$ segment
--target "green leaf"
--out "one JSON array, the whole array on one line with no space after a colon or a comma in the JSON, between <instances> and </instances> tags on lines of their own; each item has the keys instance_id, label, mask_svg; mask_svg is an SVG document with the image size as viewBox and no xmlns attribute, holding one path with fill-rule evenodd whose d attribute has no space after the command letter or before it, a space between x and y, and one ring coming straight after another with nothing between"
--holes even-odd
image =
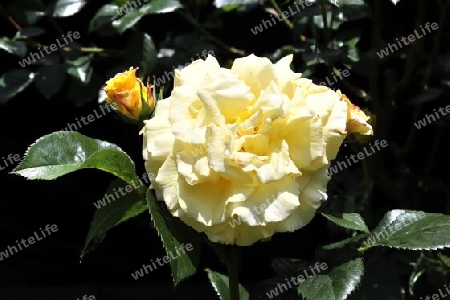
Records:
<instances>
[{"instance_id":1,"label":"green leaf","mask_svg":"<svg viewBox=\"0 0 450 300\"><path fill-rule=\"evenodd\" d=\"M30 27L23 28L19 30L16 34L16 38L24 38L33 37L41 35L45 33L45 30L41 28L37 27L30 26Z\"/></svg>"},{"instance_id":2,"label":"green leaf","mask_svg":"<svg viewBox=\"0 0 450 300\"><path fill-rule=\"evenodd\" d=\"M42 17L45 15L46 7L40 0L19 0L17 1L13 1L8 10L10 12L11 16L15 21L24 26L31 25L35 23Z\"/></svg>"},{"instance_id":3,"label":"green leaf","mask_svg":"<svg viewBox=\"0 0 450 300\"><path fill-rule=\"evenodd\" d=\"M148 34L140 32L134 32L129 41L126 50L127 53L133 53L133 55L127 56L127 64L130 65L139 66L140 68L139 72L140 76L144 76L154 70L157 58L157 53L155 45L152 39Z\"/></svg>"},{"instance_id":4,"label":"green leaf","mask_svg":"<svg viewBox=\"0 0 450 300\"><path fill-rule=\"evenodd\" d=\"M342 11L342 15L340 18L342 22L352 21L353 20L357 20L371 16L371 9L368 5L364 4L365 5L357 4L347 5L342 6L341 11Z\"/></svg>"},{"instance_id":5,"label":"green leaf","mask_svg":"<svg viewBox=\"0 0 450 300\"><path fill-rule=\"evenodd\" d=\"M323 29L325 28L325 24L324 19L322 15L317 15L313 17L313 21L314 23L318 28ZM329 10L326 14L326 23L329 27L330 22L332 18L332 12L330 11ZM334 20L334 21L332 25L337 26L338 20ZM335 29L334 27L333 29Z\"/></svg>"},{"instance_id":6,"label":"green leaf","mask_svg":"<svg viewBox=\"0 0 450 300\"><path fill-rule=\"evenodd\" d=\"M40 66L36 73L35 84L38 91L47 99L48 99L57 93L62 87L65 81L66 77L66 72L64 67L60 65L56 64L54 65L48 65Z\"/></svg>"},{"instance_id":7,"label":"green leaf","mask_svg":"<svg viewBox=\"0 0 450 300\"><path fill-rule=\"evenodd\" d=\"M16 95L21 92L34 80L35 74L27 69L14 69L2 75L0 79L0 104L4 103Z\"/></svg>"},{"instance_id":8,"label":"green leaf","mask_svg":"<svg viewBox=\"0 0 450 300\"><path fill-rule=\"evenodd\" d=\"M328 250L334 249L341 248L351 243L356 243L360 241L362 239L367 237L369 235L367 234L359 234L352 237L345 239L341 241L326 245L322 246L323 249Z\"/></svg>"},{"instance_id":9,"label":"green leaf","mask_svg":"<svg viewBox=\"0 0 450 300\"><path fill-rule=\"evenodd\" d=\"M351 5L363 5L365 4L364 0L341 0L336 2L338 6Z\"/></svg>"},{"instance_id":10,"label":"green leaf","mask_svg":"<svg viewBox=\"0 0 450 300\"><path fill-rule=\"evenodd\" d=\"M325 275L316 275L313 279L309 279L299 285L298 290L299 294L300 294L308 299L320 299L335 300L336 298L333 290L332 281L329 276Z\"/></svg>"},{"instance_id":11,"label":"green leaf","mask_svg":"<svg viewBox=\"0 0 450 300\"><path fill-rule=\"evenodd\" d=\"M9 53L10 53L22 58L24 57L27 51L27 47L23 41L14 41L6 37L0 37L0 49L2 49Z\"/></svg>"},{"instance_id":12,"label":"green leaf","mask_svg":"<svg viewBox=\"0 0 450 300\"><path fill-rule=\"evenodd\" d=\"M360 60L361 54L359 50L356 46L360 39L361 33L361 29L351 29L338 34L337 34L333 41L330 42L328 46L335 49L343 48L347 52L346 56L347 60L355 62Z\"/></svg>"},{"instance_id":13,"label":"green leaf","mask_svg":"<svg viewBox=\"0 0 450 300\"><path fill-rule=\"evenodd\" d=\"M169 13L183 7L181 3L177 0L153 0L149 3L144 5L140 10L142 13L147 14L165 13Z\"/></svg>"},{"instance_id":14,"label":"green leaf","mask_svg":"<svg viewBox=\"0 0 450 300\"><path fill-rule=\"evenodd\" d=\"M258 1L260 0L215 0L214 3L214 4L216 8L220 8L225 7L231 5L243 5L258 4Z\"/></svg>"},{"instance_id":15,"label":"green leaf","mask_svg":"<svg viewBox=\"0 0 450 300\"><path fill-rule=\"evenodd\" d=\"M54 8L53 15L55 17L66 17L71 16L77 13L86 5L86 1L84 0L58 0Z\"/></svg>"},{"instance_id":16,"label":"green leaf","mask_svg":"<svg viewBox=\"0 0 450 300\"><path fill-rule=\"evenodd\" d=\"M115 0L111 1L111 3L116 5L121 6L125 5L128 1L129 0Z\"/></svg>"},{"instance_id":17,"label":"green leaf","mask_svg":"<svg viewBox=\"0 0 450 300\"><path fill-rule=\"evenodd\" d=\"M68 66L67 69L67 73L68 73L76 79L85 84L89 83L93 72L93 70L91 66L92 55L88 55L90 56L82 56L72 61L67 61Z\"/></svg>"},{"instance_id":18,"label":"green leaf","mask_svg":"<svg viewBox=\"0 0 450 300\"><path fill-rule=\"evenodd\" d=\"M438 259L448 268L450 268L450 257L447 256L439 252L437 254Z\"/></svg>"},{"instance_id":19,"label":"green leaf","mask_svg":"<svg viewBox=\"0 0 450 300\"><path fill-rule=\"evenodd\" d=\"M100 28L105 24L109 24L117 17L118 13L118 6L116 5L110 4L106 4L100 8L91 20L90 23L89 28L89 32L95 31L96 30Z\"/></svg>"},{"instance_id":20,"label":"green leaf","mask_svg":"<svg viewBox=\"0 0 450 300\"><path fill-rule=\"evenodd\" d=\"M94 204L97 209L91 223L84 247L81 254L81 259L86 254L89 244L93 244L94 239L105 236L106 232L118 225L130 219L139 215L148 209L145 201L145 197L139 189L143 185L136 183L136 185L128 184L119 179L115 179L109 186L103 198L99 200ZM91 246L96 246L95 244Z\"/></svg>"},{"instance_id":21,"label":"green leaf","mask_svg":"<svg viewBox=\"0 0 450 300\"><path fill-rule=\"evenodd\" d=\"M339 300L347 299L350 294L355 291L359 284L361 283L364 272L364 264L362 258L358 258L342 264L336 267L327 275L317 275L302 282L301 282L297 289L300 294L307 299L316 299Z\"/></svg>"},{"instance_id":22,"label":"green leaf","mask_svg":"<svg viewBox=\"0 0 450 300\"><path fill-rule=\"evenodd\" d=\"M446 247L450 247L450 215L431 213L426 213L421 211L403 210L392 210L385 214L385 215L377 226L372 232L359 250L364 251L374 246L384 246L402 249L419 250L441 249Z\"/></svg>"},{"instance_id":23,"label":"green leaf","mask_svg":"<svg viewBox=\"0 0 450 300\"><path fill-rule=\"evenodd\" d=\"M128 29L133 27L143 16L144 15L140 11L135 9L136 10L131 10L122 17L119 19L115 20L112 22L112 26L118 30L118 32L122 34L124 32Z\"/></svg>"},{"instance_id":24,"label":"green leaf","mask_svg":"<svg viewBox=\"0 0 450 300\"><path fill-rule=\"evenodd\" d=\"M343 213L342 216L334 216L330 214L328 214L322 213L323 216L337 225L348 229L360 231L367 233L369 233L370 232L361 216L359 214L355 213Z\"/></svg>"},{"instance_id":25,"label":"green leaf","mask_svg":"<svg viewBox=\"0 0 450 300\"><path fill-rule=\"evenodd\" d=\"M208 273L208 277L217 294L220 298L220 300L230 300L229 287L229 281L228 277L217 272L215 272L209 269L206 269L207 273ZM249 298L249 294L244 287L240 284L239 285L239 299L242 300L248 300Z\"/></svg>"},{"instance_id":26,"label":"green leaf","mask_svg":"<svg viewBox=\"0 0 450 300\"><path fill-rule=\"evenodd\" d=\"M130 184L137 181L134 164L130 157L116 145L108 142L87 137L75 131L59 131L43 136L30 146L20 164L14 169L12 173L25 177L31 180L39 179L48 180L52 180L75 171L88 168L96 168L112 174L120 178Z\"/></svg>"},{"instance_id":27,"label":"green leaf","mask_svg":"<svg viewBox=\"0 0 450 300\"><path fill-rule=\"evenodd\" d=\"M164 247L168 255L171 253L176 253L176 250L181 248L181 244L192 244L192 250L187 252L176 259L170 260L173 281L175 286L183 280L196 273L200 257L201 239L201 235L180 221L180 220L170 216L165 216L153 197L150 190L147 191L147 202L153 223L158 232L158 234L161 238Z\"/></svg>"},{"instance_id":28,"label":"green leaf","mask_svg":"<svg viewBox=\"0 0 450 300\"><path fill-rule=\"evenodd\" d=\"M424 275L425 271L426 270L422 269L420 270L414 270L410 275L408 283L408 289L410 294L413 295L414 293L414 287L422 275Z\"/></svg>"}]
</instances>

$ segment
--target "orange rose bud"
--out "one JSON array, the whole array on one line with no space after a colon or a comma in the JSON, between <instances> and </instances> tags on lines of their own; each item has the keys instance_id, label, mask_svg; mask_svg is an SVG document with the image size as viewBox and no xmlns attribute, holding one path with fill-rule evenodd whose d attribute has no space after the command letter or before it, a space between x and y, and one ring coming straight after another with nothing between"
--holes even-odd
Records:
<instances>
[{"instance_id":1,"label":"orange rose bud","mask_svg":"<svg viewBox=\"0 0 450 300\"><path fill-rule=\"evenodd\" d=\"M155 101L151 91L152 85L147 86L138 78L136 76L136 72L139 68L131 68L123 73L119 73L106 82L105 91L107 96L106 101L114 105L121 114L126 117L134 120L138 120L145 115L145 117L152 113L155 105Z\"/></svg>"},{"instance_id":2,"label":"orange rose bud","mask_svg":"<svg viewBox=\"0 0 450 300\"><path fill-rule=\"evenodd\" d=\"M351 102L345 94L342 94L338 91L341 97L341 101L346 102L348 106L347 117L347 133L357 133L363 135L373 135L372 126L367 122L370 118L357 106L351 103Z\"/></svg>"}]
</instances>

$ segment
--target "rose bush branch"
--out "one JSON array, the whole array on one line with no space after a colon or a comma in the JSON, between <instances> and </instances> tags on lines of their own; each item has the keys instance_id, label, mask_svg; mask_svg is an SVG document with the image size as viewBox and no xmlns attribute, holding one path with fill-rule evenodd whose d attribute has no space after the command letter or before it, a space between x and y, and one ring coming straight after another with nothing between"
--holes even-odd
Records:
<instances>
[{"instance_id":1,"label":"rose bush branch","mask_svg":"<svg viewBox=\"0 0 450 300\"><path fill-rule=\"evenodd\" d=\"M308 225L327 196L328 169L335 158L345 138L350 134L371 136L373 132L368 116L342 93L314 83L289 69L293 58L291 54L273 64L268 58L251 55L236 59L230 69L223 68L213 56L194 61L183 69L175 71L174 86L169 97L156 101L155 90L136 76L137 68L131 68L107 81L104 89L109 103L114 103L124 121L142 124L143 156L147 173L153 174L145 203L139 193L131 193L98 210L91 226L85 248L110 229L148 210L165 249L169 253L183 244L191 243L194 250L170 262L173 280L175 285L197 272L202 238L207 240L217 255L227 265L228 277L207 269L209 278L220 297L235 300L248 300L248 293L239 283L239 249L260 242L270 242L275 233L292 232ZM331 222L357 234L348 239L322 247L328 251L346 251L347 245L360 251L347 253L346 260L330 253L324 263L333 267L325 273L307 280L293 290L307 298L314 299L316 291L313 287L320 285L323 299L345 299L360 285L364 272L362 255L372 247L392 247L400 249L423 250L450 247L450 216L403 210L393 210L388 213L371 232L359 214L347 213L340 215L323 214ZM127 185L138 181L133 160L116 145L104 141L92 139L75 132L65 132L45 136L32 145L14 173L30 179L52 180L69 173L86 168L96 168L113 174ZM242 221L236 226L228 226L237 216ZM252 210L254 206L263 207L259 213ZM116 182L110 189L118 188ZM200 153L194 150L202 147Z\"/></svg>"}]
</instances>

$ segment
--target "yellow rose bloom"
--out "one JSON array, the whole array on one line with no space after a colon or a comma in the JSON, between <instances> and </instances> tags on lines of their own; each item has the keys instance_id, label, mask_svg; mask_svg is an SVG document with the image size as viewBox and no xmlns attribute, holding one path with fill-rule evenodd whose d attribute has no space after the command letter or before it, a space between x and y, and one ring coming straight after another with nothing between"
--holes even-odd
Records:
<instances>
[{"instance_id":1,"label":"yellow rose bloom","mask_svg":"<svg viewBox=\"0 0 450 300\"><path fill-rule=\"evenodd\" d=\"M158 201L164 201L172 215L179 218L197 231L205 233L212 242L245 246L270 238L276 232L291 232L308 224L323 201L327 199L326 187L330 177L326 174L330 162L336 155L347 133L348 106L339 93L324 86L316 85L291 70L292 54L273 64L268 58L251 56L236 59L230 69L221 68L216 59L210 55L206 60L198 60L181 70L176 70L173 91L169 97L158 102L153 119L145 121L143 154L147 173L157 174L150 187L155 190Z\"/></svg>"},{"instance_id":2,"label":"yellow rose bloom","mask_svg":"<svg viewBox=\"0 0 450 300\"><path fill-rule=\"evenodd\" d=\"M132 119L138 120L143 110L143 100L150 108L154 108L154 99L151 93L151 85L148 89L143 83L143 82L136 77L137 68L130 68L129 70L123 73L116 74L115 77L107 81L104 89L107 96L106 100L110 103L114 103L120 113L125 116Z\"/></svg>"}]
</instances>

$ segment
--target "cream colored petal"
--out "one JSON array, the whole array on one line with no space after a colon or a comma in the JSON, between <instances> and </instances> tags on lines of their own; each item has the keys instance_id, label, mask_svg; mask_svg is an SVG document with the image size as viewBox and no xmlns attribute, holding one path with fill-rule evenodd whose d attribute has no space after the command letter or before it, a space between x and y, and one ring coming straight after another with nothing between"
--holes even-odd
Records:
<instances>
[{"instance_id":1,"label":"cream colored petal","mask_svg":"<svg viewBox=\"0 0 450 300\"><path fill-rule=\"evenodd\" d=\"M203 108L200 112L198 117L199 121L199 126L206 126L210 124L214 124L220 127L224 127L226 122L225 118L221 111L220 112L219 106L215 99L211 93L204 89L198 89L197 94L203 104Z\"/></svg>"},{"instance_id":2,"label":"cream colored petal","mask_svg":"<svg viewBox=\"0 0 450 300\"><path fill-rule=\"evenodd\" d=\"M246 57L240 58L235 59L231 71L237 75L241 79L250 87L252 93L256 96L269 85L271 81L275 80L276 77L272 62L268 58L264 57L258 57L252 54Z\"/></svg>"},{"instance_id":3,"label":"cream colored petal","mask_svg":"<svg viewBox=\"0 0 450 300\"><path fill-rule=\"evenodd\" d=\"M257 226L253 227L246 225L240 225L231 221L220 225L209 227L202 224L183 214L180 218L187 224L200 232L205 232L208 238L213 242L224 244L235 244L239 246L249 246L260 240L270 238L274 233L275 226L271 224L264 226ZM231 224L236 226L232 227ZM233 228L233 230L229 229Z\"/></svg>"},{"instance_id":4,"label":"cream colored petal","mask_svg":"<svg viewBox=\"0 0 450 300\"><path fill-rule=\"evenodd\" d=\"M259 180L262 184L266 184L273 181L278 181L285 177L289 175L294 176L298 176L302 174L296 167L294 163L290 158L289 153L289 149L288 145L286 141L282 141L279 147L271 151L270 157L267 162L257 165L249 164L243 167L243 170L248 171L255 171Z\"/></svg>"},{"instance_id":5,"label":"cream colored petal","mask_svg":"<svg viewBox=\"0 0 450 300\"><path fill-rule=\"evenodd\" d=\"M318 209L322 201L327 201L327 195L326 190L327 184L330 178L327 174L328 165L309 174L310 177L308 182L303 182L301 177L298 178L300 186L301 191L300 196L300 204L303 201L310 201L310 203L314 205L315 209Z\"/></svg>"},{"instance_id":6,"label":"cream colored petal","mask_svg":"<svg viewBox=\"0 0 450 300\"><path fill-rule=\"evenodd\" d=\"M255 172L249 172L245 170L242 166L243 162L239 160L234 157L225 159L225 172L219 174L226 179L235 182L239 182L240 185L244 187L256 187L260 185L260 183L257 177Z\"/></svg>"},{"instance_id":7,"label":"cream colored petal","mask_svg":"<svg viewBox=\"0 0 450 300\"><path fill-rule=\"evenodd\" d=\"M257 110L255 113L251 114L248 118L244 120L238 125L237 132L240 136L248 135L253 133L262 123L263 119L263 115L262 110Z\"/></svg>"},{"instance_id":8,"label":"cream colored petal","mask_svg":"<svg viewBox=\"0 0 450 300\"><path fill-rule=\"evenodd\" d=\"M336 102L334 108L331 113L328 119L327 123L324 127L324 139L326 143L326 158L325 163L329 163L329 161L335 159L339 149L343 142L346 136L347 105L346 103L342 102Z\"/></svg>"},{"instance_id":9,"label":"cream colored petal","mask_svg":"<svg viewBox=\"0 0 450 300\"><path fill-rule=\"evenodd\" d=\"M152 139L152 143L151 141L149 148L148 146L149 152L150 152L153 159L163 159L168 156L171 152L173 146L174 138L173 134L169 130L165 130L167 131L155 133L154 135L151 135L155 138L150 137L149 139Z\"/></svg>"},{"instance_id":10,"label":"cream colored petal","mask_svg":"<svg viewBox=\"0 0 450 300\"><path fill-rule=\"evenodd\" d=\"M288 110L290 100L284 95L281 92L274 82L272 81L267 88L263 91L261 93L254 105L255 109L261 110L263 115L263 119L265 123L269 123L277 118L284 118Z\"/></svg>"},{"instance_id":11,"label":"cream colored petal","mask_svg":"<svg viewBox=\"0 0 450 300\"><path fill-rule=\"evenodd\" d=\"M184 120L173 124L172 129L174 135L176 139L190 145L194 147L201 147L205 145L206 141L206 127L196 127L195 120L190 119Z\"/></svg>"},{"instance_id":12,"label":"cream colored petal","mask_svg":"<svg viewBox=\"0 0 450 300\"><path fill-rule=\"evenodd\" d=\"M240 226L236 227L234 234L234 240L236 245L241 246L249 246L261 240L271 238L275 232L275 224L271 224L264 226L258 226L254 227L248 226Z\"/></svg>"},{"instance_id":13,"label":"cream colored petal","mask_svg":"<svg viewBox=\"0 0 450 300\"><path fill-rule=\"evenodd\" d=\"M184 150L176 154L176 160L179 174L185 179L188 184L192 185L207 182L216 183L220 178L219 174L215 172L209 167L209 163L208 159L206 155L206 149L204 146L191 150ZM196 151L200 149L200 151Z\"/></svg>"},{"instance_id":14,"label":"cream colored petal","mask_svg":"<svg viewBox=\"0 0 450 300\"><path fill-rule=\"evenodd\" d=\"M320 117L316 116L305 122L303 118L293 120L285 126L283 135L289 146L290 152L290 156L296 165L298 169L303 170L303 169L307 170L313 168L319 168L316 166L312 167L313 164L318 162L322 165L322 159L325 149L325 144L323 138L323 126Z\"/></svg>"},{"instance_id":15,"label":"cream colored petal","mask_svg":"<svg viewBox=\"0 0 450 300\"><path fill-rule=\"evenodd\" d=\"M289 217L290 213L298 207L299 203L298 197L299 193L299 185L293 177L288 176L280 180L262 185L257 189L254 192L251 197L244 202L234 203L232 205L232 216L242 219L242 223L251 226L267 225L271 222L278 222L284 220Z\"/></svg>"},{"instance_id":16,"label":"cream colored petal","mask_svg":"<svg viewBox=\"0 0 450 300\"><path fill-rule=\"evenodd\" d=\"M230 139L225 130L216 126L212 124L206 128L206 148L210 167L217 172L225 172L225 151L229 146Z\"/></svg>"},{"instance_id":17,"label":"cream colored petal","mask_svg":"<svg viewBox=\"0 0 450 300\"><path fill-rule=\"evenodd\" d=\"M250 88L241 80L234 76L222 74L217 75L209 74L201 88L199 89L198 93L209 99L214 99L222 115L224 116L227 123L231 123L235 121L238 116L249 104L253 100L254 96L250 91Z\"/></svg>"},{"instance_id":18,"label":"cream colored petal","mask_svg":"<svg viewBox=\"0 0 450 300\"><path fill-rule=\"evenodd\" d=\"M139 135L143 135L143 146L142 150L143 158L144 160L148 160L148 144L147 146L148 141L147 140L146 129L145 122L147 121L144 121L144 127L142 127L139 133Z\"/></svg>"},{"instance_id":19,"label":"cream colored petal","mask_svg":"<svg viewBox=\"0 0 450 300\"><path fill-rule=\"evenodd\" d=\"M289 104L288 113L287 119L288 121L293 120L300 118L310 118L315 115L315 113L308 105L306 98L306 89L302 88L297 88Z\"/></svg>"},{"instance_id":20,"label":"cream colored petal","mask_svg":"<svg viewBox=\"0 0 450 300\"><path fill-rule=\"evenodd\" d=\"M238 165L240 169L244 170L246 172L251 172L269 162L269 156L259 156L255 154L247 152L234 152L230 158L234 163Z\"/></svg>"},{"instance_id":21,"label":"cream colored petal","mask_svg":"<svg viewBox=\"0 0 450 300\"><path fill-rule=\"evenodd\" d=\"M313 111L315 115L320 116L324 124L326 124L331 113L335 105L335 103L339 102L339 98L335 92L323 86L315 86L314 88L310 88L307 93L306 99L308 107Z\"/></svg>"},{"instance_id":22,"label":"cream colored petal","mask_svg":"<svg viewBox=\"0 0 450 300\"><path fill-rule=\"evenodd\" d=\"M305 226L313 219L318 208L320 207L321 203L327 199L326 188L328 182L330 178L327 174L327 166L310 174L298 177L298 181L300 186L300 194L299 198L300 204L296 211L291 214L289 218L277 224L276 230L279 232L292 232Z\"/></svg>"},{"instance_id":23,"label":"cream colored petal","mask_svg":"<svg viewBox=\"0 0 450 300\"><path fill-rule=\"evenodd\" d=\"M193 172L198 175L200 179L204 178L213 183L217 183L220 179L220 175L215 172L209 168L209 162L207 156L197 159L193 165Z\"/></svg>"},{"instance_id":24,"label":"cream colored petal","mask_svg":"<svg viewBox=\"0 0 450 300\"><path fill-rule=\"evenodd\" d=\"M198 170L194 170L197 161L201 161L202 160L207 162L207 158L204 156L197 159L197 157L193 155L193 153L189 151L184 151L176 154L176 158L177 168L179 175L183 177L188 184L192 185L208 181L208 175L210 175L210 169L206 164L206 168L199 170L202 172L198 172Z\"/></svg>"},{"instance_id":25,"label":"cream colored petal","mask_svg":"<svg viewBox=\"0 0 450 300\"><path fill-rule=\"evenodd\" d=\"M172 133L170 122L168 121L168 117L170 102L166 100L160 100L156 108L155 116L151 119L147 121L144 121L145 126L143 130L144 140L144 147L143 151L147 153L143 156L148 158L150 156L154 159L158 159L163 161L172 151L173 144L174 140L174 136Z\"/></svg>"},{"instance_id":26,"label":"cream colored petal","mask_svg":"<svg viewBox=\"0 0 450 300\"><path fill-rule=\"evenodd\" d=\"M145 167L146 171L149 176L150 182L150 188L154 189L155 180L157 173L158 175L159 170L163 164L164 162L165 161L150 159L145 161Z\"/></svg>"},{"instance_id":27,"label":"cream colored petal","mask_svg":"<svg viewBox=\"0 0 450 300\"><path fill-rule=\"evenodd\" d=\"M229 133L226 129L220 128L214 125L210 125L207 129L206 138L206 151L210 168L215 172L219 173L222 177L239 183L243 186L255 186L255 174L250 173L243 169L240 161L236 159L235 154L230 152L231 144ZM249 155L253 157L255 156L247 153Z\"/></svg>"},{"instance_id":28,"label":"cream colored petal","mask_svg":"<svg viewBox=\"0 0 450 300\"><path fill-rule=\"evenodd\" d=\"M168 209L172 211L178 209L179 205L178 202L179 190L178 181L179 177L175 160L171 157L168 157L163 164L160 169L156 177L154 186L156 191L161 193L164 201L167 205Z\"/></svg>"},{"instance_id":29,"label":"cream colored petal","mask_svg":"<svg viewBox=\"0 0 450 300\"><path fill-rule=\"evenodd\" d=\"M174 83L174 88L185 85L190 86L196 90L200 85L203 82L204 78L209 72L213 74L220 71L220 66L215 57L208 54L208 57L204 60L200 59L193 62L181 70L175 70Z\"/></svg>"},{"instance_id":30,"label":"cream colored petal","mask_svg":"<svg viewBox=\"0 0 450 300\"><path fill-rule=\"evenodd\" d=\"M235 240L234 239L235 230L230 230L230 225L226 222L222 224L212 226L208 226L200 222L186 214L180 211L180 219L188 225L195 229L195 230L199 232L203 232L207 235L208 239L215 243L228 244L234 244Z\"/></svg>"},{"instance_id":31,"label":"cream colored petal","mask_svg":"<svg viewBox=\"0 0 450 300\"><path fill-rule=\"evenodd\" d=\"M259 134L255 134L253 135L247 135L240 138L242 140L241 145L241 146L245 151L246 152L260 156L264 156L270 154L270 141L268 136L267 135Z\"/></svg>"},{"instance_id":32,"label":"cream colored petal","mask_svg":"<svg viewBox=\"0 0 450 300\"><path fill-rule=\"evenodd\" d=\"M284 57L277 62L274 66L274 70L276 74L276 79L277 85L282 92L286 94L291 98L295 91L296 86L294 82L301 77L302 73L296 73L291 70L291 64L293 59L293 55L291 54Z\"/></svg>"},{"instance_id":33,"label":"cream colored petal","mask_svg":"<svg viewBox=\"0 0 450 300\"><path fill-rule=\"evenodd\" d=\"M190 185L181 179L179 182L179 201L180 209L186 214L207 226L211 226L221 224L226 221L225 208L224 202L230 199L236 198L236 200L242 201L253 192L253 188L243 188L239 185L223 179L219 180L216 184L206 183Z\"/></svg>"},{"instance_id":34,"label":"cream colored petal","mask_svg":"<svg viewBox=\"0 0 450 300\"><path fill-rule=\"evenodd\" d=\"M170 112L168 116L170 123L174 123L185 120L189 119L193 119L196 117L193 112L196 106L200 106L201 104L196 93L197 90L190 86L181 86L172 90L171 96L167 99L170 101Z\"/></svg>"}]
</instances>

